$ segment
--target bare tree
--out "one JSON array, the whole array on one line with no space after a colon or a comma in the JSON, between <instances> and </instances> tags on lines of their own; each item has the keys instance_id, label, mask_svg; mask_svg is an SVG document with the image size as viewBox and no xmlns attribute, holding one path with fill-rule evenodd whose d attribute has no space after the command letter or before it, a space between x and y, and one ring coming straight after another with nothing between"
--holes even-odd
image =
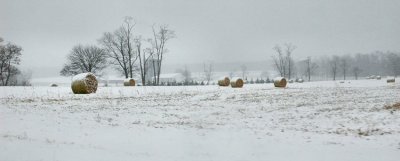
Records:
<instances>
[{"instance_id":1,"label":"bare tree","mask_svg":"<svg viewBox=\"0 0 400 161\"><path fill-rule=\"evenodd\" d=\"M363 71L358 67L353 67L353 69L352 69L355 79L358 80L358 78L359 74Z\"/></svg>"},{"instance_id":2,"label":"bare tree","mask_svg":"<svg viewBox=\"0 0 400 161\"><path fill-rule=\"evenodd\" d=\"M400 76L400 54L396 54L392 52L389 52L386 57L387 57L387 66L389 70L389 73L394 75L396 78L399 74Z\"/></svg>"},{"instance_id":3,"label":"bare tree","mask_svg":"<svg viewBox=\"0 0 400 161\"><path fill-rule=\"evenodd\" d=\"M315 71L318 67L319 66L315 63L311 61L311 57L307 57L306 62L305 60L306 66L306 70L305 72L308 78L309 83L311 79L311 75L314 74Z\"/></svg>"},{"instance_id":4,"label":"bare tree","mask_svg":"<svg viewBox=\"0 0 400 161\"><path fill-rule=\"evenodd\" d=\"M184 78L184 84L187 85L188 85L191 80L191 73L188 69L186 65L185 64L184 70L181 70L179 71Z\"/></svg>"},{"instance_id":5,"label":"bare tree","mask_svg":"<svg viewBox=\"0 0 400 161\"><path fill-rule=\"evenodd\" d=\"M339 57L337 56L333 56L332 59L331 58L329 65L330 63L330 68L333 78L333 80L336 80L337 73L338 71L339 61Z\"/></svg>"},{"instance_id":6,"label":"bare tree","mask_svg":"<svg viewBox=\"0 0 400 161\"><path fill-rule=\"evenodd\" d=\"M10 43L8 43L4 45L1 43L4 41L1 37L0 40L0 75L1 85L4 86L12 85L16 84L16 81L11 81L16 79L17 74L21 73L20 72L16 66L17 65L19 65L20 61L21 53L22 49L20 46Z\"/></svg>"},{"instance_id":7,"label":"bare tree","mask_svg":"<svg viewBox=\"0 0 400 161\"><path fill-rule=\"evenodd\" d=\"M241 73L242 79L246 79L246 74L248 73L247 68L247 66L243 64L242 66L241 64L240 70L241 68Z\"/></svg>"},{"instance_id":8,"label":"bare tree","mask_svg":"<svg viewBox=\"0 0 400 161\"><path fill-rule=\"evenodd\" d=\"M174 31L169 29L167 25L161 25L163 26L159 26L158 30L155 29L155 26L153 26L153 36L152 45L154 49L154 53L153 58L154 56L153 62L154 69L154 83L155 85L159 85L159 80L161 72L162 67L162 63L164 59L165 53L167 53L166 43L170 40L170 39L175 38L175 33Z\"/></svg>"},{"instance_id":9,"label":"bare tree","mask_svg":"<svg viewBox=\"0 0 400 161\"><path fill-rule=\"evenodd\" d=\"M342 71L344 81L345 79L346 81L346 77L347 71L350 65L349 62L350 57L348 56L343 56L340 60L340 64Z\"/></svg>"},{"instance_id":10,"label":"bare tree","mask_svg":"<svg viewBox=\"0 0 400 161\"><path fill-rule=\"evenodd\" d=\"M105 49L109 56L112 59L111 63L117 66L126 78L132 77L135 70L134 65L138 57L133 46L133 30L135 23L131 17L126 17L122 26L118 29L112 33L108 32L104 33L102 38L99 41Z\"/></svg>"},{"instance_id":11,"label":"bare tree","mask_svg":"<svg viewBox=\"0 0 400 161\"><path fill-rule=\"evenodd\" d=\"M210 85L209 84L213 76L213 63L211 62L208 64L205 63L203 64L204 76L207 82L206 85Z\"/></svg>"},{"instance_id":12,"label":"bare tree","mask_svg":"<svg viewBox=\"0 0 400 161\"><path fill-rule=\"evenodd\" d=\"M153 48L147 48L142 50L142 38L139 36L134 39L135 45L136 53L138 57L139 61L140 74L143 86L146 86L146 78L148 74L149 62L153 56L154 52Z\"/></svg>"},{"instance_id":13,"label":"bare tree","mask_svg":"<svg viewBox=\"0 0 400 161\"><path fill-rule=\"evenodd\" d=\"M277 55L272 57L274 62L275 67L279 73L281 77L287 77L290 79L294 71L294 65L292 57L292 55L293 51L297 48L295 46L289 43L285 43L287 44L284 44L284 49L278 45L277 45L273 48L277 53Z\"/></svg>"},{"instance_id":14,"label":"bare tree","mask_svg":"<svg viewBox=\"0 0 400 161\"><path fill-rule=\"evenodd\" d=\"M286 60L283 53L282 48L278 45L276 45L273 49L277 52L277 56L273 56L274 65L276 69L279 73L281 77L284 77L286 72Z\"/></svg>"},{"instance_id":15,"label":"bare tree","mask_svg":"<svg viewBox=\"0 0 400 161\"><path fill-rule=\"evenodd\" d=\"M286 55L287 70L288 74L287 72L288 79L291 79L291 77L294 71L294 65L293 61L292 56L293 51L297 48L296 47L290 43L285 43L287 44L284 44Z\"/></svg>"},{"instance_id":16,"label":"bare tree","mask_svg":"<svg viewBox=\"0 0 400 161\"><path fill-rule=\"evenodd\" d=\"M68 61L60 72L61 75L66 76L76 75L77 74L87 72L91 72L97 75L101 75L101 71L105 68L107 67L107 56L106 52L102 49L98 47L94 46L88 46L78 45L74 47L73 48L71 52L68 56L67 59Z\"/></svg>"}]
</instances>

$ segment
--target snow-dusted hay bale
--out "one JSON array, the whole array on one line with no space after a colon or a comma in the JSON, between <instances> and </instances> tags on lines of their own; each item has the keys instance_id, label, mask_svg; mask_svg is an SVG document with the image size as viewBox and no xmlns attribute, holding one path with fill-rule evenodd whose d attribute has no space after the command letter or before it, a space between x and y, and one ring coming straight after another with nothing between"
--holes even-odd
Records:
<instances>
[{"instance_id":1,"label":"snow-dusted hay bale","mask_svg":"<svg viewBox=\"0 0 400 161\"><path fill-rule=\"evenodd\" d=\"M130 78L126 79L124 81L124 86L135 86L136 83L134 79Z\"/></svg>"},{"instance_id":2,"label":"snow-dusted hay bale","mask_svg":"<svg viewBox=\"0 0 400 161\"><path fill-rule=\"evenodd\" d=\"M218 81L218 85L221 86L229 86L230 83L230 79L227 77L225 77L219 80Z\"/></svg>"},{"instance_id":3,"label":"snow-dusted hay bale","mask_svg":"<svg viewBox=\"0 0 400 161\"><path fill-rule=\"evenodd\" d=\"M302 79L298 79L297 82L299 83L303 83L305 81Z\"/></svg>"},{"instance_id":4,"label":"snow-dusted hay bale","mask_svg":"<svg viewBox=\"0 0 400 161\"><path fill-rule=\"evenodd\" d=\"M395 83L395 78L388 78L387 81L387 83Z\"/></svg>"},{"instance_id":5,"label":"snow-dusted hay bale","mask_svg":"<svg viewBox=\"0 0 400 161\"><path fill-rule=\"evenodd\" d=\"M234 88L242 88L244 84L244 83L243 79L239 78L232 78L232 80L230 82L231 87Z\"/></svg>"},{"instance_id":6,"label":"snow-dusted hay bale","mask_svg":"<svg viewBox=\"0 0 400 161\"><path fill-rule=\"evenodd\" d=\"M287 80L283 77L278 77L274 79L274 86L277 87L286 87L287 83Z\"/></svg>"},{"instance_id":7,"label":"snow-dusted hay bale","mask_svg":"<svg viewBox=\"0 0 400 161\"><path fill-rule=\"evenodd\" d=\"M381 80L381 76L376 76L377 81L378 80Z\"/></svg>"},{"instance_id":8,"label":"snow-dusted hay bale","mask_svg":"<svg viewBox=\"0 0 400 161\"><path fill-rule=\"evenodd\" d=\"M74 94L88 94L97 92L98 82L95 75L92 73L82 73L73 77L71 87Z\"/></svg>"}]
</instances>

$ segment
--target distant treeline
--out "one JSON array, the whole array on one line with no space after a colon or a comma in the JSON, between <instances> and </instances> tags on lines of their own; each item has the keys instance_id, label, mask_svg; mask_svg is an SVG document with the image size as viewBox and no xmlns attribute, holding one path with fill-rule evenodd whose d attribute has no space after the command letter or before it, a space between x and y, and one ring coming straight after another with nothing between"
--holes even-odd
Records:
<instances>
[{"instance_id":1,"label":"distant treeline","mask_svg":"<svg viewBox=\"0 0 400 161\"><path fill-rule=\"evenodd\" d=\"M377 52L367 53L363 54L361 53L350 55L344 55L340 56L336 55L330 56L322 56L316 59L317 67L313 75L322 79L331 80L344 79L348 79L349 77L353 79L358 79L361 77L365 77L373 75L386 76L391 76L396 77L400 75L400 53L390 52L391 51L386 52L376 51ZM306 76L307 67L304 65L304 61L299 61L298 64L300 73L298 74L301 76Z\"/></svg>"},{"instance_id":2,"label":"distant treeline","mask_svg":"<svg viewBox=\"0 0 400 161\"><path fill-rule=\"evenodd\" d=\"M356 79L363 77L372 75L389 76L397 77L400 73L400 53L393 52L389 51L385 52L378 51L364 54L362 53L350 55L338 55L314 57L308 57L303 60L294 61L292 57L296 47L291 44L285 44L282 46L277 45L273 48L277 54L272 56L275 69L281 76L289 79L298 78L304 78L305 80L312 81L311 77L316 77L320 80L333 80L342 79L346 80L349 77Z\"/></svg>"}]
</instances>

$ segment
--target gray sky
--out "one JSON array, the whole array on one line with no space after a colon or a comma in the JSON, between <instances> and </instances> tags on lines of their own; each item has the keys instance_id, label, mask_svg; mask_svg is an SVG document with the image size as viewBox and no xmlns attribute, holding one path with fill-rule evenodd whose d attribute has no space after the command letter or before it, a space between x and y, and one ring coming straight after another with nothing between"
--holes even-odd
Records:
<instances>
[{"instance_id":1,"label":"gray sky","mask_svg":"<svg viewBox=\"0 0 400 161\"><path fill-rule=\"evenodd\" d=\"M290 42L299 47L294 51L295 58L310 56L367 52L378 50L400 51L400 0L310 0L304 1L294 0L290 1L282 0L203 0L199 1L191 0L83 0L76 1L68 0L0 0L0 37L24 47L21 67L32 69L35 74L51 69L50 75L56 76L66 60L66 56L75 44L96 44L103 32L116 30L121 24L125 16L132 16L137 23L136 34L150 36L152 24L167 24L176 31L177 38L172 40L168 46L170 51L166 60L166 65L200 63L211 60L215 62L239 62L268 61L273 53L273 45Z\"/></svg>"}]
</instances>

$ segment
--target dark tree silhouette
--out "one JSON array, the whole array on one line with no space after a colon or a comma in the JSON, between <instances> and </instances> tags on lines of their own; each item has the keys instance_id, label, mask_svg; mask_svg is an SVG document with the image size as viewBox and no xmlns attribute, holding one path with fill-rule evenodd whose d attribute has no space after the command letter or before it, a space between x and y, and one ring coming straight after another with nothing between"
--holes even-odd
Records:
<instances>
[{"instance_id":1,"label":"dark tree silhouette","mask_svg":"<svg viewBox=\"0 0 400 161\"><path fill-rule=\"evenodd\" d=\"M61 75L66 76L76 75L77 74L87 72L91 72L95 74L96 75L101 75L102 70L107 67L107 56L106 52L102 49L98 47L94 46L88 46L78 45L74 47L73 48L71 52L67 57L68 61L64 66L60 73Z\"/></svg>"}]
</instances>

